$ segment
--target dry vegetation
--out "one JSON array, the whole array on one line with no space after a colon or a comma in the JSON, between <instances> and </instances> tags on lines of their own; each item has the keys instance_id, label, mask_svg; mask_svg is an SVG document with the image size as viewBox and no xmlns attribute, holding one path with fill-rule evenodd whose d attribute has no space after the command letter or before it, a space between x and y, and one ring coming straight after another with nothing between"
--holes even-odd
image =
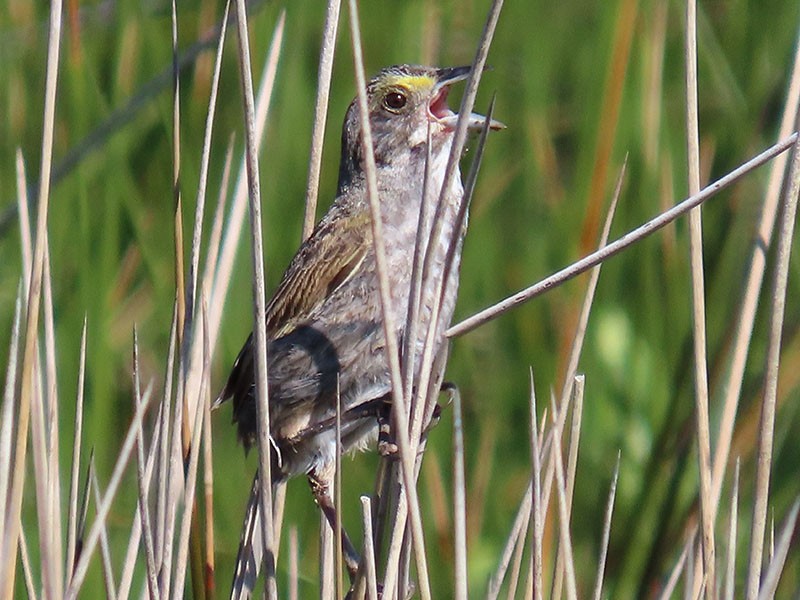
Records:
<instances>
[{"instance_id":1,"label":"dry vegetation","mask_svg":"<svg viewBox=\"0 0 800 600\"><path fill-rule=\"evenodd\" d=\"M684 17L685 123L670 133L686 140L685 199L623 236L611 235L616 204L624 203L631 166L620 167L612 195L597 185L589 212L610 203L603 227L586 228L598 249L560 272L452 326L448 333L454 340L586 271L582 297L560 337L566 349L559 380L539 381L539 368L516 376L529 384L528 439L515 442L527 465L513 488L515 510L495 513L504 541L472 562L476 534L469 526L491 501L475 501L484 437L471 437L463 422L470 413L457 392L439 428L452 427L452 448L439 447L432 467L424 463L425 427L437 398L444 365L428 355L420 384L394 364L396 433L401 460L374 462L375 494L346 475L337 499L356 540L362 540L363 563L352 597L378 598L433 597L543 598L620 597L633 593L662 597L749 598L794 597L800 579L784 565L797 565L798 463L773 473L776 421L781 405L798 400L780 386L783 332L795 330L797 293L789 284L794 223L800 183L800 143L795 132L800 101L800 58L796 56L775 146L737 149L742 165L704 186L702 128L698 115L697 35L695 5L688 1ZM9 345L0 430L0 521L2 597L129 597L131 593L157 598L225 596L247 597L253 589L270 597L343 597L348 588L334 531L321 526L318 570L300 556L298 537L314 529L284 516L286 492L254 480L238 558L234 564L230 514L241 514L241 502L220 516L218 489L233 485L215 465L210 402L217 390L216 374L225 302L235 276L234 261L248 215L255 316L263 315L265 285L258 158L265 130L286 31L285 13L277 11L263 72L252 74L243 0L238 0L222 18L206 102L208 112L193 202L187 204L179 167L186 162L180 137L182 79L175 73L173 84L174 275L177 282L166 363L160 367L151 355L142 358L137 331L131 332L131 403L122 410L127 427L103 481L97 474L92 438L84 432L86 372L96 368L86 354L93 325L84 323L80 346L56 339L54 313L64 310L54 301L48 232L51 164L59 90L60 19L51 19L38 187L30 216L25 157L16 161L20 280L12 326L5 332ZM615 495L625 475L624 452L605 447L607 473L578 469L587 427L585 404L595 382L579 374L603 262L682 217L688 219L688 269L678 284L691 310L689 363L694 408L682 431L694 453L674 451L691 475L689 499L667 547L656 516L646 524L659 544L660 563L635 593L624 581L624 544L638 534L621 530L614 553ZM720 356L708 357L706 286L701 205L765 163L771 174L762 186L757 234L746 241L748 262L740 277L730 335ZM314 220L336 35L351 42L358 90L363 93L364 69L355 0L344 6L329 2L319 63L317 108L307 188L306 233ZM244 147L240 158L229 143L224 160L212 163L212 138L220 72L236 65L224 62L225 37L236 37L241 86ZM461 110L469 114L503 5L497 1L488 10ZM575 516L574 498L582 477L607 488L595 514ZM484 134L469 154L468 195L473 192L482 155L493 151ZM762 379L757 404L740 407L747 368ZM72 354L79 356L77 394L57 382ZM621 99L609 93L599 137L615 135L604 128L620 114ZM756 319L764 320L757 366L748 357ZM439 456L447 450L453 475L437 474ZM617 26L635 35L623 1ZM772 500L770 480L782 480L780 503ZM267 439L259 439L259 464L265 473ZM496 499L510 497L497 480L489 493ZM749 456L748 478L741 477L739 454ZM575 538L575 527L592 530L589 554L585 534ZM611 162L600 142L597 162ZM60 1L52 2L52 16L63 13ZM238 481L240 501L250 482ZM211 172L220 192L207 188ZM519 112L502 118L513 126ZM275 519L255 519L259 510ZM605 574L613 570L610 593ZM173 47L179 45L173 21ZM624 45L625 32L613 38Z\"/></svg>"}]
</instances>

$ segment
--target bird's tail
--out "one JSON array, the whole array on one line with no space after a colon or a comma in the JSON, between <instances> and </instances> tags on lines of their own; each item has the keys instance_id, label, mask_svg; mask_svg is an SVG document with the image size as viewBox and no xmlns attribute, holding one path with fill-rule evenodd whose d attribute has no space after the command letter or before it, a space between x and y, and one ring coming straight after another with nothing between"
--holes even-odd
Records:
<instances>
[{"instance_id":1,"label":"bird's tail","mask_svg":"<svg viewBox=\"0 0 800 600\"><path fill-rule=\"evenodd\" d=\"M251 597L257 580L262 561L263 551L262 533L260 523L260 486L258 473L256 471L247 505L243 522L239 547L236 560L230 598L234 600L246 599Z\"/></svg>"},{"instance_id":2,"label":"bird's tail","mask_svg":"<svg viewBox=\"0 0 800 600\"><path fill-rule=\"evenodd\" d=\"M261 506L259 473L256 471L253 481L244 516L231 591L230 600L245 600L252 596L263 562L263 551L264 547L261 523ZM272 488L274 499L276 496L277 488L280 483L285 483L285 479L273 477Z\"/></svg>"}]
</instances>

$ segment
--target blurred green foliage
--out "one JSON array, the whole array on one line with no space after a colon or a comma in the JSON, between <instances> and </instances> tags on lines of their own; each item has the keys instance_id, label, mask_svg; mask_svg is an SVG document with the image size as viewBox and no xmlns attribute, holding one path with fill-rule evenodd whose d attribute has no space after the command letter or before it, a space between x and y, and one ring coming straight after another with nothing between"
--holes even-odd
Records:
<instances>
[{"instance_id":1,"label":"blurred green foliage","mask_svg":"<svg viewBox=\"0 0 800 600\"><path fill-rule=\"evenodd\" d=\"M682 9L680 2L621 0L614 2L506 2L477 104L482 111L496 93L496 114L509 128L490 138L471 216L456 320L541 278L591 250L623 159L628 156L627 176L611 237L618 236L686 195ZM579 371L586 373L586 398L571 530L583 596L593 583L607 490L618 448L623 456L605 588L612 597L647 597L662 583L680 552L697 497L687 231L682 220L604 265ZM129 120L54 180L49 224L61 396L62 466L68 468L82 321L89 321L85 443L94 450L101 481L106 481L132 412L131 351L133 326L138 329L145 380L162 387L174 292L171 95L169 83L135 107ZM561 380L586 280L584 276L453 342L448 378L459 385L465 402L471 590L481 595L494 568L530 471L528 428L529 366L534 371L541 410ZM703 181L714 180L775 140L800 20L800 4L783 0L737 0L699 3L700 132ZM65 20L54 149L57 169L100 125L171 64L168 2L85 1ZM251 15L251 42L257 79L279 10L287 10L286 35L261 163L268 281L271 291L299 242L324 2L260 3ZM32 198L38 178L48 10L46 3L11 0L0 7L0 364L4 365L21 265L14 166L17 147L23 153ZM767 174L764 168L709 202L703 210L713 433L717 425L723 376ZM403 61L447 65L470 63L488 6L487 0L411 0L361 3L367 70ZM797 414L800 306L795 260L787 308L771 508L779 521L798 494ZM227 406L214 416L218 584L227 589L241 516L256 458L242 460ZM750 518L754 449L765 344L766 304L762 303L753 339L733 450L743 458L738 583L743 583ZM187 224L193 211L213 58L209 50L181 74L181 182ZM447 412L432 437L421 481L435 596L445 598L452 588L451 539L433 523L439 497L427 495L438 470L449 490L451 415ZM228 39L212 153L209 198L215 198L230 135L237 155L242 151L242 111L234 42ZM343 17L337 48L321 192L323 208L335 192L341 118L354 93L349 34ZM215 358L213 380L218 386L251 327L249 258L243 241ZM316 510L304 482L290 483L286 526L299 525L301 572L316 573ZM186 48L208 32L222 15L222 2L179 2L179 47ZM371 491L376 457L367 454L345 462L345 523L358 532L357 495ZM121 560L137 489L132 474L110 518L114 560ZM786 596L800 585L800 560L793 553L779 591ZM624 81L610 75L615 51L621 52ZM301 597L312 597L317 581L312 574L303 579ZM726 531L728 494L725 490L717 531ZM88 585L102 585L98 560ZM25 516L36 518L30 492Z\"/></svg>"}]
</instances>

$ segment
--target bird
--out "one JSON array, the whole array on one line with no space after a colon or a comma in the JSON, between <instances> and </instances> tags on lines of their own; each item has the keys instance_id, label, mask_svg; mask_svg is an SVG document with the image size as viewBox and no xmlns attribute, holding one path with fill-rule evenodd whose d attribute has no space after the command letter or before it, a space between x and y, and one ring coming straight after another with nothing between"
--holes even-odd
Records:
<instances>
[{"instance_id":1,"label":"bird","mask_svg":"<svg viewBox=\"0 0 800 600\"><path fill-rule=\"evenodd\" d=\"M333 527L336 521L331 491L336 454L336 425L337 401L341 411L341 450L346 453L368 448L377 438L379 421L387 415L391 400L391 378L385 352L385 340L364 155L359 104L355 98L346 111L342 132L340 165L336 198L292 259L266 308L268 390L273 484L298 475L307 475L315 499ZM422 289L416 338L409 344L405 337L415 247L423 202L430 208L438 203L458 117L448 105L447 98L451 85L468 77L471 67L438 68L405 64L384 68L367 83L366 92L386 259L391 287L390 309L400 346L413 349L417 371L431 317L435 286L431 284ZM443 278L445 257L452 240L455 246L434 336L434 350L440 349L456 303L461 250L467 222L456 232L458 208L464 192L460 174L457 170L444 197L441 232L435 240L429 225L422 238L432 248L432 281ZM252 332L235 360L229 376L214 405L231 399L239 438L247 450L256 442L257 426L254 338ZM352 577L357 566L357 554L345 534L345 561ZM481 130L486 118L473 113L468 116L468 130ZM501 129L504 125L491 119L490 128ZM426 163L429 177L425 194Z\"/></svg>"}]
</instances>

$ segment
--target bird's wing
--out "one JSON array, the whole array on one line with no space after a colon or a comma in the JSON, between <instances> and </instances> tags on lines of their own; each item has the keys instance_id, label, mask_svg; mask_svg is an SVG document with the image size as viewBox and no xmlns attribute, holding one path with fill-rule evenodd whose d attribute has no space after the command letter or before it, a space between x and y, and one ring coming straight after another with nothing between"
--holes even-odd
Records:
<instances>
[{"instance_id":1,"label":"bird's wing","mask_svg":"<svg viewBox=\"0 0 800 600\"><path fill-rule=\"evenodd\" d=\"M356 272L372 245L369 213L357 216L323 221L315 232L301 247L290 264L267 308L267 328L270 339L280 338L292 331Z\"/></svg>"},{"instance_id":2,"label":"bird's wing","mask_svg":"<svg viewBox=\"0 0 800 600\"><path fill-rule=\"evenodd\" d=\"M372 246L369 213L357 216L323 219L314 233L300 248L287 269L282 280L267 307L266 314L268 339L274 340L289 334L308 319L310 314L353 275ZM252 332L236 359L226 384L214 403L215 407L230 397L245 397L254 382L254 365L253 336Z\"/></svg>"}]
</instances>

